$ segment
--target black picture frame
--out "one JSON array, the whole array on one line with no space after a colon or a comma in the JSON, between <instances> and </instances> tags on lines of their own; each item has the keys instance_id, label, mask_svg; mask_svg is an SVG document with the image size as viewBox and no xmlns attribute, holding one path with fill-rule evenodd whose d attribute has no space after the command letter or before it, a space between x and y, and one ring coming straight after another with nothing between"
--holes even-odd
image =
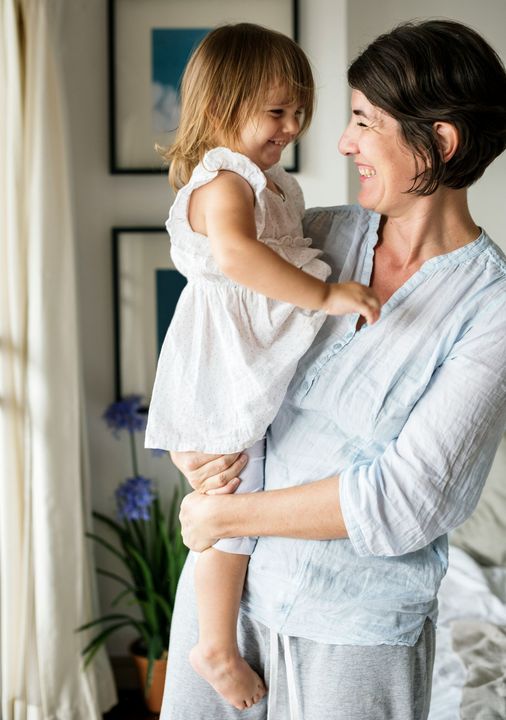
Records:
<instances>
[{"instance_id":1,"label":"black picture frame","mask_svg":"<svg viewBox=\"0 0 506 720\"><path fill-rule=\"evenodd\" d=\"M159 351L182 289L187 280L175 269L170 257L170 239L165 227L144 226L118 227L111 229L114 345L114 384L116 401L131 395L141 395L146 408L149 404Z\"/></svg>"},{"instance_id":2,"label":"black picture frame","mask_svg":"<svg viewBox=\"0 0 506 720\"><path fill-rule=\"evenodd\" d=\"M166 172L161 155L155 150L155 145L168 146L173 135L167 131L157 132L153 127L153 118L161 118L153 105L156 95L153 89L152 69L156 64L153 59L156 31L167 31L199 32L199 28L187 27L196 10L200 29L208 29L223 22L254 22L273 27L298 40L299 32L299 17L298 0L204 0L108 0L108 65L109 87L109 169L111 174L160 175ZM299 172L299 144L293 144L285 150L283 165L288 172Z\"/></svg>"}]
</instances>

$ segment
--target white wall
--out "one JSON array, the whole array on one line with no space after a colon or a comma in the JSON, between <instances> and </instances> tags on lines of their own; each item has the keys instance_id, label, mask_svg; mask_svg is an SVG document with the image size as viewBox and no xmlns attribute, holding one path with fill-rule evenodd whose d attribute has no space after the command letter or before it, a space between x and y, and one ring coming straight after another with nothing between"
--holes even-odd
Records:
<instances>
[{"instance_id":1,"label":"white wall","mask_svg":"<svg viewBox=\"0 0 506 720\"><path fill-rule=\"evenodd\" d=\"M127 447L111 438L100 415L114 396L113 363L113 335L110 230L112 226L163 225L172 198L165 180L154 176L112 176L108 174L108 140L106 0L68 0L64 4L62 57L68 96L78 256L80 322L92 474L94 507L104 512L112 512L114 487L130 472ZM353 198L355 178L348 170L347 161L339 156L336 144L348 118L347 65L360 46L398 21L419 15L419 3L414 0L381 1L370 0L300 0L300 42L313 62L319 91L318 109L312 128L300 145L301 171L298 177L304 189L308 206L344 203ZM486 35L502 55L506 58L506 3L502 0L483 0L478 4L464 0L424 0L424 13L443 13L470 23ZM506 161L506 156L495 163L473 193L472 200L478 222L482 221L494 238L505 245L502 228L499 224L499 209L503 201ZM176 479L166 462L146 457L143 471L167 487ZM111 640L109 647L112 654L124 654L130 635L126 632ZM104 612L116 588L112 582L100 579L101 600ZM98 552L99 564L112 567L106 558Z\"/></svg>"},{"instance_id":2,"label":"white wall","mask_svg":"<svg viewBox=\"0 0 506 720\"><path fill-rule=\"evenodd\" d=\"M348 198L348 180L346 163L339 154L337 147L340 134L346 123L348 115L346 69L347 63L346 20L346 0L300 0L300 42L312 62L317 88L317 108L315 117L309 131L300 143L301 171L297 177L303 188L307 207L347 203Z\"/></svg>"}]
</instances>

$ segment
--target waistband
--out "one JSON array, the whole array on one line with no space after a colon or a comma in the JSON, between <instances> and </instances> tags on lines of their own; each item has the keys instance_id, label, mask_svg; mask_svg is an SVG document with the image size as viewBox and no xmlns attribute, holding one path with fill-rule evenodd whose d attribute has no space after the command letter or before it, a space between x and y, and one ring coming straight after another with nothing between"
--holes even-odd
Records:
<instances>
[{"instance_id":1,"label":"waistband","mask_svg":"<svg viewBox=\"0 0 506 720\"><path fill-rule=\"evenodd\" d=\"M300 704L298 699L295 675L290 645L290 636L279 634L271 629L270 632L270 663L268 697L268 707L267 720L275 720L281 716L276 711L278 691L279 657L279 642L282 641L288 693L290 720L302 720Z\"/></svg>"}]
</instances>

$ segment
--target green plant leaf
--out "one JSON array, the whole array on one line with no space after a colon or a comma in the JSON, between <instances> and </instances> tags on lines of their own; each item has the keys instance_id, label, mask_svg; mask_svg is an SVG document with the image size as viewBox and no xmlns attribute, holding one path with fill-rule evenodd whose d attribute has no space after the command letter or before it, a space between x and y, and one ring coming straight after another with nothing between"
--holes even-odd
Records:
<instances>
[{"instance_id":1,"label":"green plant leaf","mask_svg":"<svg viewBox=\"0 0 506 720\"><path fill-rule=\"evenodd\" d=\"M132 543L132 545L138 544L137 545L141 553L145 554L147 550L146 545L146 541L139 523L146 521L137 521L133 520L131 521L126 521L126 523L130 529L132 536L136 538L137 543Z\"/></svg>"},{"instance_id":2,"label":"green plant leaf","mask_svg":"<svg viewBox=\"0 0 506 720\"><path fill-rule=\"evenodd\" d=\"M97 511L93 511L92 516L101 522L106 525L111 529L121 538L125 533L125 528L117 522L113 521L112 519L105 515Z\"/></svg>"},{"instance_id":3,"label":"green plant leaf","mask_svg":"<svg viewBox=\"0 0 506 720\"><path fill-rule=\"evenodd\" d=\"M150 640L147 647L147 662L148 660L147 669L145 693L148 694L152 683L154 661L162 656L163 653L166 648L161 640L160 636L154 635Z\"/></svg>"},{"instance_id":4,"label":"green plant leaf","mask_svg":"<svg viewBox=\"0 0 506 720\"><path fill-rule=\"evenodd\" d=\"M143 613L146 623L150 630L151 634L155 634L159 632L159 627L158 618L157 618L155 605L154 600L138 600L138 603Z\"/></svg>"},{"instance_id":5,"label":"green plant leaf","mask_svg":"<svg viewBox=\"0 0 506 720\"><path fill-rule=\"evenodd\" d=\"M127 559L130 572L133 572L132 569L134 567L131 563L130 550L133 547L138 549L142 553L144 553L144 549L141 547L139 545L138 539L130 523L128 523L128 529L121 541L121 546L124 554Z\"/></svg>"},{"instance_id":6,"label":"green plant leaf","mask_svg":"<svg viewBox=\"0 0 506 720\"><path fill-rule=\"evenodd\" d=\"M104 524L115 536L115 545L94 533L86 533L89 537L120 559L126 570L127 578L103 568L98 568L97 573L116 581L122 586L112 602L113 609L123 600L127 607L137 605L143 615L140 620L126 613L112 613L83 625L80 630L102 626L101 632L85 648L88 660L115 630L128 625L134 627L143 640L149 660L153 661L167 647L177 583L188 552L182 540L178 516L181 499L188 490L184 477L179 473L179 486L175 487L166 513L162 509L159 497L154 498L149 521L125 521L121 524L98 512L92 513L97 521Z\"/></svg>"},{"instance_id":7,"label":"green plant leaf","mask_svg":"<svg viewBox=\"0 0 506 720\"><path fill-rule=\"evenodd\" d=\"M82 654L85 658L84 666L85 668L89 665L96 654L104 644L106 640L112 633L121 628L133 624L129 621L124 621L111 626L110 626L97 636L83 649Z\"/></svg>"},{"instance_id":8,"label":"green plant leaf","mask_svg":"<svg viewBox=\"0 0 506 720\"><path fill-rule=\"evenodd\" d=\"M138 552L136 549L132 548L132 552L133 556L137 562L142 573L144 584L143 588L146 594L146 600L139 599L139 603L142 607L147 621L152 629L153 633L158 633L160 629L155 607L156 603L153 580L150 569L142 556Z\"/></svg>"},{"instance_id":9,"label":"green plant leaf","mask_svg":"<svg viewBox=\"0 0 506 720\"><path fill-rule=\"evenodd\" d=\"M171 500L170 508L169 512L168 521L169 534L172 534L176 528L179 524L179 511L181 499L180 489L176 488L173 493Z\"/></svg>"},{"instance_id":10,"label":"green plant leaf","mask_svg":"<svg viewBox=\"0 0 506 720\"><path fill-rule=\"evenodd\" d=\"M134 617L124 614L125 613L120 614L112 613L114 614L109 614L91 621L80 626L76 628L76 632L80 632L102 623L121 619L122 620L127 620L133 623L139 623Z\"/></svg>"},{"instance_id":11,"label":"green plant leaf","mask_svg":"<svg viewBox=\"0 0 506 720\"><path fill-rule=\"evenodd\" d=\"M102 568L97 568L96 571L99 574L110 578L115 580L130 590L134 592L136 587L133 586L126 580L122 577L112 572Z\"/></svg>"},{"instance_id":12,"label":"green plant leaf","mask_svg":"<svg viewBox=\"0 0 506 720\"><path fill-rule=\"evenodd\" d=\"M177 564L176 559L173 554L169 548L168 561L169 583L169 590L170 600L172 604L174 604L175 598L176 589L178 580L177 568Z\"/></svg>"},{"instance_id":13,"label":"green plant leaf","mask_svg":"<svg viewBox=\"0 0 506 720\"><path fill-rule=\"evenodd\" d=\"M157 576L160 576L163 571L163 541L160 534L160 529L163 524L163 520L158 499L157 497L152 505L153 518L150 543L152 548L152 564Z\"/></svg>"},{"instance_id":14,"label":"green plant leaf","mask_svg":"<svg viewBox=\"0 0 506 720\"><path fill-rule=\"evenodd\" d=\"M134 591L127 588L119 593L111 602L111 607L116 607L126 596L134 594L133 592ZM127 603L131 606L135 604L136 600L135 595L134 598L130 603Z\"/></svg>"},{"instance_id":15,"label":"green plant leaf","mask_svg":"<svg viewBox=\"0 0 506 720\"><path fill-rule=\"evenodd\" d=\"M85 536L92 539L107 549L113 554L119 558L124 564L128 564L128 559L124 556L115 548L109 543L99 536L90 532L86 532Z\"/></svg>"},{"instance_id":16,"label":"green plant leaf","mask_svg":"<svg viewBox=\"0 0 506 720\"><path fill-rule=\"evenodd\" d=\"M155 592L154 595L157 604L160 606L168 620L169 625L172 619L172 609L168 602L162 596Z\"/></svg>"},{"instance_id":17,"label":"green plant leaf","mask_svg":"<svg viewBox=\"0 0 506 720\"><path fill-rule=\"evenodd\" d=\"M146 562L142 556L137 549L132 547L130 550L140 569L144 580L146 589L152 591L153 589L153 580L150 569Z\"/></svg>"}]
</instances>

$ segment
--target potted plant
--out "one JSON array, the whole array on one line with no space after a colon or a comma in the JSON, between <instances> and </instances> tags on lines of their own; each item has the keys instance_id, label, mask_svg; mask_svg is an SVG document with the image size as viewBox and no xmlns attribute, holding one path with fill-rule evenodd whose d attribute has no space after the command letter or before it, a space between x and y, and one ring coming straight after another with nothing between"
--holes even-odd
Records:
<instances>
[{"instance_id":1,"label":"potted plant","mask_svg":"<svg viewBox=\"0 0 506 720\"><path fill-rule=\"evenodd\" d=\"M115 608L122 600L138 607L140 613L112 612L83 625L77 630L81 631L96 627L101 628L84 649L85 665L89 664L98 650L113 633L126 626L134 627L139 636L131 647L141 680L145 687L145 697L148 708L154 712L160 711L168 649L169 634L177 583L188 552L182 541L178 517L180 502L186 491L184 478L180 475L180 484L173 493L168 511L164 513L153 482L139 473L136 446L136 434L145 430L146 417L141 407L141 396L131 396L109 406L103 417L117 438L126 430L130 442L133 476L120 484L115 492L117 518L113 519L99 512L93 512L94 519L114 533L114 544L94 532L86 534L122 562L126 572L124 576L99 567L96 572L115 581L122 587L112 603Z\"/></svg>"}]
</instances>

